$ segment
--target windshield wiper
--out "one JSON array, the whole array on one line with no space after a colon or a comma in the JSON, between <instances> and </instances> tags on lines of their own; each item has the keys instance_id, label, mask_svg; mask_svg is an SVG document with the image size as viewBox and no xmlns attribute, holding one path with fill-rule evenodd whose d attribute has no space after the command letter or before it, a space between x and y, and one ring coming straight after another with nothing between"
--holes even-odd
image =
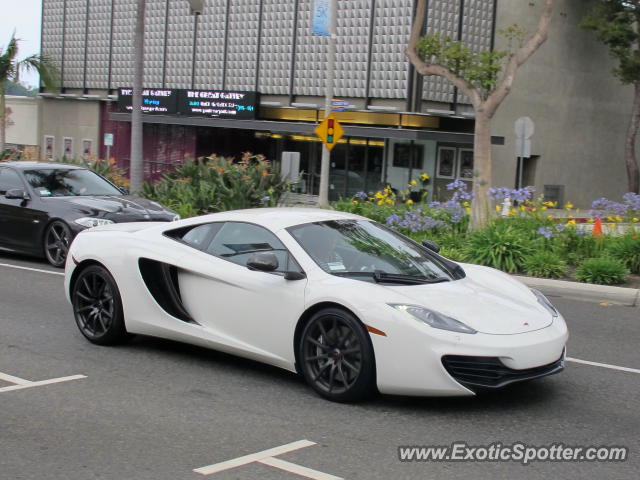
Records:
<instances>
[{"instance_id":1,"label":"windshield wiper","mask_svg":"<svg viewBox=\"0 0 640 480\"><path fill-rule=\"evenodd\" d=\"M373 273L374 280L378 283L390 283L413 284L428 284L446 282L450 281L450 279L445 277L435 277L431 279L424 277L410 276L412 275L395 274L379 271L378 270Z\"/></svg>"}]
</instances>

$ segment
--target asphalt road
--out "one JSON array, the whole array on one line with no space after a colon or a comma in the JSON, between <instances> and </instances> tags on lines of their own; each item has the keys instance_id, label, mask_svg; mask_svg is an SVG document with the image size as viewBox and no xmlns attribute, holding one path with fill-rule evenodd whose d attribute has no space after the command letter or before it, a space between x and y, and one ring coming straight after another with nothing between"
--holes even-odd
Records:
<instances>
[{"instance_id":1,"label":"asphalt road","mask_svg":"<svg viewBox=\"0 0 640 480\"><path fill-rule=\"evenodd\" d=\"M294 374L228 355L158 339L137 337L123 347L98 347L87 342L77 330L62 291L63 277L43 263L19 257L0 256L0 263L49 270L52 274L0 266L0 373L34 381L82 374L87 378L11 391L0 391L0 479L210 479L219 480L243 479L292 480L301 477L258 462L205 477L192 470L304 439L317 444L280 455L280 459L345 479L509 478L637 478L640 467L640 374L569 362L563 374L516 386L493 394L463 399L434 399L381 396L360 405L334 404L321 399ZM640 369L637 341L640 337L640 309L552 298L569 323L571 337L568 348L569 357ZM473 445L524 443L535 445L622 445L631 450L625 463L560 463L540 462L526 466L513 462L429 462L407 463L398 461L398 445L445 445L461 440ZM0 389L13 383L0 380Z\"/></svg>"}]
</instances>

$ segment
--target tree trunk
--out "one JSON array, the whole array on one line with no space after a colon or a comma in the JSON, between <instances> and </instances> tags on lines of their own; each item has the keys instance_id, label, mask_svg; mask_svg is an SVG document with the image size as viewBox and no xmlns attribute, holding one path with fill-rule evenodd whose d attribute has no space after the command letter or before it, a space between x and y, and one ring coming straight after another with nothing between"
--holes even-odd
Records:
<instances>
[{"instance_id":1,"label":"tree trunk","mask_svg":"<svg viewBox=\"0 0 640 480\"><path fill-rule=\"evenodd\" d=\"M5 148L6 136L6 112L5 93L4 86L0 84L0 157L4 152Z\"/></svg>"},{"instance_id":2,"label":"tree trunk","mask_svg":"<svg viewBox=\"0 0 640 480\"><path fill-rule=\"evenodd\" d=\"M470 224L470 230L476 230L485 226L489 220L490 206L488 195L488 190L491 184L492 178L491 143L491 118L479 110L476 115L474 137L474 170L473 189L474 199L472 206Z\"/></svg>"},{"instance_id":3,"label":"tree trunk","mask_svg":"<svg viewBox=\"0 0 640 480\"><path fill-rule=\"evenodd\" d=\"M634 84L634 98L632 114L629 123L626 137L625 148L625 159L628 181L628 188L630 192L639 193L640 187L640 176L635 151L636 139L640 122L640 83Z\"/></svg>"},{"instance_id":4,"label":"tree trunk","mask_svg":"<svg viewBox=\"0 0 640 480\"><path fill-rule=\"evenodd\" d=\"M132 101L131 129L130 176L130 189L132 193L137 193L142 190L143 178L143 140L142 101L144 49L144 30L145 0L137 0L137 10L134 43L134 67Z\"/></svg>"}]
</instances>

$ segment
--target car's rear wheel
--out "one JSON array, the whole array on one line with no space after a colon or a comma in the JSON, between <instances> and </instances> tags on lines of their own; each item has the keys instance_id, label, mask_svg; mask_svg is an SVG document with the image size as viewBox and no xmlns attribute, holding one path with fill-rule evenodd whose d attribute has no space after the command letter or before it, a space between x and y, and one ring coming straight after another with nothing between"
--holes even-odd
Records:
<instances>
[{"instance_id":1,"label":"car's rear wheel","mask_svg":"<svg viewBox=\"0 0 640 480\"><path fill-rule=\"evenodd\" d=\"M309 384L321 395L333 401L346 402L361 400L373 392L375 385L375 363L372 345L367 333L360 322L352 314L337 308L328 308L315 313L304 327L298 346L298 350L302 373Z\"/></svg>"},{"instance_id":2,"label":"car's rear wheel","mask_svg":"<svg viewBox=\"0 0 640 480\"><path fill-rule=\"evenodd\" d=\"M61 221L53 221L47 228L44 235L44 244L43 246L46 259L52 265L59 268L64 267L72 238L72 234L71 230L67 224Z\"/></svg>"},{"instance_id":3,"label":"car's rear wheel","mask_svg":"<svg viewBox=\"0 0 640 480\"><path fill-rule=\"evenodd\" d=\"M111 345L121 342L127 335L124 320L121 297L115 281L109 272L104 267L97 265L91 265L80 272L72 288L71 297L76 323L82 334L91 342L102 345Z\"/></svg>"}]
</instances>

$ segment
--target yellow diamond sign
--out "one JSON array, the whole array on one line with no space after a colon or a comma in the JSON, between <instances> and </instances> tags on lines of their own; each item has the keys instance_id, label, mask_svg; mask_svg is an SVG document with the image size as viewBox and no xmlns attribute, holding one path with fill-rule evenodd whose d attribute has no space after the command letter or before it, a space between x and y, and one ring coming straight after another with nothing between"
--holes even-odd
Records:
<instances>
[{"instance_id":1,"label":"yellow diamond sign","mask_svg":"<svg viewBox=\"0 0 640 480\"><path fill-rule=\"evenodd\" d=\"M344 132L339 122L335 118L333 114L331 114L321 122L315 129L315 133L324 143L327 149L330 150L334 147L343 136Z\"/></svg>"}]
</instances>

